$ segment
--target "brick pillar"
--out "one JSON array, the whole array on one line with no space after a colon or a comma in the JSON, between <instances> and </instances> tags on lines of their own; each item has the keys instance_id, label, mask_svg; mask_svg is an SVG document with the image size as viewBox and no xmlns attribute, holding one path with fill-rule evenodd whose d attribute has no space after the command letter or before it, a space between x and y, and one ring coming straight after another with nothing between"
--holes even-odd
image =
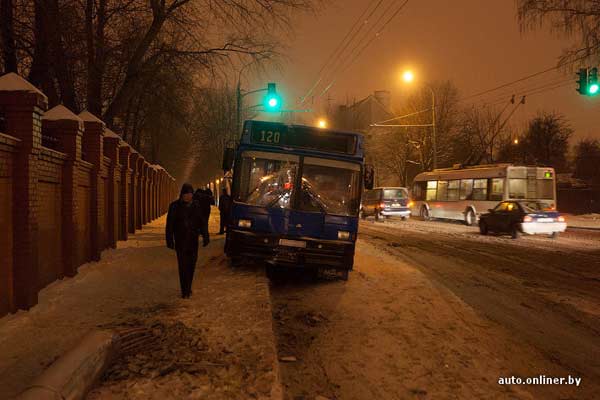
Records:
<instances>
[{"instance_id":1,"label":"brick pillar","mask_svg":"<svg viewBox=\"0 0 600 400\"><path fill-rule=\"evenodd\" d=\"M150 189L150 174L151 172L149 163L146 163L144 167L145 171L146 184L145 185L145 194L144 196L145 200L144 204L145 210L144 209L145 220L145 224L149 223L150 217L149 209Z\"/></svg>"},{"instance_id":2,"label":"brick pillar","mask_svg":"<svg viewBox=\"0 0 600 400\"><path fill-rule=\"evenodd\" d=\"M121 220L119 223L119 240L128 240L128 236L130 225L130 194L131 174L130 163L131 147L127 146L122 146L120 150L121 178L121 197L119 201L119 206L121 210Z\"/></svg>"},{"instance_id":3,"label":"brick pillar","mask_svg":"<svg viewBox=\"0 0 600 400\"><path fill-rule=\"evenodd\" d=\"M143 216L142 212L143 208L143 167L145 160L140 154L137 161L137 168L138 172L137 181L136 197L137 201L136 218L136 229L141 230L143 223Z\"/></svg>"},{"instance_id":4,"label":"brick pillar","mask_svg":"<svg viewBox=\"0 0 600 400\"><path fill-rule=\"evenodd\" d=\"M105 124L91 113L84 111L78 116L83 120L84 126L84 131L82 143L82 150L86 155L86 161L90 162L93 166L91 174L90 187L90 215L91 257L93 261L99 261L101 257L101 252L103 248L103 238L100 231L100 219L104 214L101 208L99 199L102 192L100 188L104 151L103 151Z\"/></svg>"},{"instance_id":5,"label":"brick pillar","mask_svg":"<svg viewBox=\"0 0 600 400\"><path fill-rule=\"evenodd\" d=\"M41 148L41 115L47 107L47 97L24 79L12 72L0 77L0 108L6 119L6 134L12 135L20 140L14 160L13 169L13 226L1 229L13 229L13 257L12 270L8 271L9 289L9 307L12 312L18 309L28 309L38 302L38 217L37 213L38 201L38 159Z\"/></svg>"},{"instance_id":6,"label":"brick pillar","mask_svg":"<svg viewBox=\"0 0 600 400\"><path fill-rule=\"evenodd\" d=\"M77 249L82 246L76 233L78 204L77 197L77 182L78 164L81 160L83 128L83 121L64 106L59 105L45 113L42 119L42 129L45 134L58 138L59 144L58 150L68 155L63 167L62 192L62 213L63 271L64 275L73 276L77 273Z\"/></svg>"},{"instance_id":7,"label":"brick pillar","mask_svg":"<svg viewBox=\"0 0 600 400\"><path fill-rule=\"evenodd\" d=\"M165 172L162 168L160 172L161 179L160 200L161 201L160 206L160 215L164 215L166 208L167 197L166 190L167 186L166 185L166 176Z\"/></svg>"},{"instance_id":8,"label":"brick pillar","mask_svg":"<svg viewBox=\"0 0 600 400\"><path fill-rule=\"evenodd\" d=\"M117 183L116 178L117 174L120 174L119 153L120 139L118 138L108 136L104 138L104 154L111 159L108 174L109 185L108 198L104 200L109 202L108 209L108 214L109 226L107 227L108 231L108 245L113 248L116 248L116 244L119 237L119 229L120 221L117 220L118 212L115 206L115 197L117 194Z\"/></svg>"},{"instance_id":9,"label":"brick pillar","mask_svg":"<svg viewBox=\"0 0 600 400\"><path fill-rule=\"evenodd\" d=\"M162 214L162 170L159 166L157 169L157 217L160 217Z\"/></svg>"},{"instance_id":10,"label":"brick pillar","mask_svg":"<svg viewBox=\"0 0 600 400\"><path fill-rule=\"evenodd\" d=\"M141 222L144 226L147 222L147 204L148 182L148 163L144 162L142 165L142 185L141 194L142 192L141 199Z\"/></svg>"},{"instance_id":11,"label":"brick pillar","mask_svg":"<svg viewBox=\"0 0 600 400\"><path fill-rule=\"evenodd\" d=\"M139 211L140 207L139 198L139 163L140 153L136 152L131 154L129 158L129 166L131 169L131 184L129 190L130 195L129 200L129 233L135 233L135 230L138 229Z\"/></svg>"},{"instance_id":12,"label":"brick pillar","mask_svg":"<svg viewBox=\"0 0 600 400\"><path fill-rule=\"evenodd\" d=\"M152 195L151 199L152 203L152 220L156 219L157 217L157 190L158 186L157 177L157 170L155 166L153 166L152 171Z\"/></svg>"}]
</instances>

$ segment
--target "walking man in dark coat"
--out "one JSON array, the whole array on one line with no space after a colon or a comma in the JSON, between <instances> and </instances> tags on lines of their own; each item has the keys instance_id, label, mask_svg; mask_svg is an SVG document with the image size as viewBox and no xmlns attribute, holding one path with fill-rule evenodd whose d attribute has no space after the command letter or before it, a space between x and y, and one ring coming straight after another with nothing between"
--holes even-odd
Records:
<instances>
[{"instance_id":1,"label":"walking man in dark coat","mask_svg":"<svg viewBox=\"0 0 600 400\"><path fill-rule=\"evenodd\" d=\"M224 234L227 223L230 218L232 206L232 201L231 196L227 194L227 190L228 189L224 188L220 197L219 198L220 223L220 229L219 234Z\"/></svg>"},{"instance_id":2,"label":"walking man in dark coat","mask_svg":"<svg viewBox=\"0 0 600 400\"><path fill-rule=\"evenodd\" d=\"M184 184L181 189L180 195L179 199L170 204L167 217L166 232L166 236L167 248L176 249L182 298L189 298L192 292L191 289L195 267L197 261L199 242L198 244L199 235L203 235L203 246L207 246L209 242L209 237L199 204L193 200L193 187L189 184Z\"/></svg>"}]
</instances>

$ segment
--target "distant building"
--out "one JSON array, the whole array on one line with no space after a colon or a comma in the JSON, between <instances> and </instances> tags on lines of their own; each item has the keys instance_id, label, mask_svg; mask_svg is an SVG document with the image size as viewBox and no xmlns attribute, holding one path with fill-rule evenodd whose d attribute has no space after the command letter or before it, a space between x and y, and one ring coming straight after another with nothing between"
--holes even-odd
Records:
<instances>
[{"instance_id":1,"label":"distant building","mask_svg":"<svg viewBox=\"0 0 600 400\"><path fill-rule=\"evenodd\" d=\"M389 91L379 90L361 100L350 105L340 105L333 119L336 129L358 131L368 131L371 124L385 120L393 117L391 110L391 95Z\"/></svg>"}]
</instances>

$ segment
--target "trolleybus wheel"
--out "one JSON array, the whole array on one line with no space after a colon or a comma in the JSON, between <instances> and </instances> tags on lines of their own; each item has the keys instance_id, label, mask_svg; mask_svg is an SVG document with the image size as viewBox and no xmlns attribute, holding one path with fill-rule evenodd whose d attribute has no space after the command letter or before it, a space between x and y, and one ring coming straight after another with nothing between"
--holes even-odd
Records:
<instances>
[{"instance_id":1,"label":"trolleybus wheel","mask_svg":"<svg viewBox=\"0 0 600 400\"><path fill-rule=\"evenodd\" d=\"M427 207L423 206L421 209L421 216L423 219L423 220L427 221L431 220L429 211Z\"/></svg>"},{"instance_id":2,"label":"trolleybus wheel","mask_svg":"<svg viewBox=\"0 0 600 400\"><path fill-rule=\"evenodd\" d=\"M235 268L240 266L241 265L243 260L241 256L231 256L229 259L229 263L231 267Z\"/></svg>"},{"instance_id":3,"label":"trolleybus wheel","mask_svg":"<svg viewBox=\"0 0 600 400\"><path fill-rule=\"evenodd\" d=\"M265 267L265 271L266 275L269 280L273 280L274 276L274 269L272 265L267 264Z\"/></svg>"},{"instance_id":4,"label":"trolleybus wheel","mask_svg":"<svg viewBox=\"0 0 600 400\"><path fill-rule=\"evenodd\" d=\"M348 281L349 275L349 270L342 270L339 275L341 280L346 281Z\"/></svg>"},{"instance_id":5,"label":"trolleybus wheel","mask_svg":"<svg viewBox=\"0 0 600 400\"><path fill-rule=\"evenodd\" d=\"M476 216L472 209L470 209L466 212L465 217L465 224L468 226L472 226L476 221Z\"/></svg>"}]
</instances>

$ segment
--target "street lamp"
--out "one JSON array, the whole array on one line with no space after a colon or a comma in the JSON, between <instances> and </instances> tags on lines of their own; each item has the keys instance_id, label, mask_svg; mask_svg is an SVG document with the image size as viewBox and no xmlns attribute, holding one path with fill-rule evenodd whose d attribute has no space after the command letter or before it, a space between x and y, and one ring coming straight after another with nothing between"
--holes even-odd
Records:
<instances>
[{"instance_id":1,"label":"street lamp","mask_svg":"<svg viewBox=\"0 0 600 400\"><path fill-rule=\"evenodd\" d=\"M427 84L423 84L431 91L432 99L432 121L431 125L432 129L432 136L433 158L433 169L437 169L437 147L436 128L435 105L435 92L432 86ZM403 80L407 83L411 83L414 79L414 74L411 70L407 70L402 74Z\"/></svg>"},{"instance_id":2,"label":"street lamp","mask_svg":"<svg viewBox=\"0 0 600 400\"><path fill-rule=\"evenodd\" d=\"M317 122L317 126L322 129L328 128L327 127L327 122L324 118L320 118Z\"/></svg>"}]
</instances>

